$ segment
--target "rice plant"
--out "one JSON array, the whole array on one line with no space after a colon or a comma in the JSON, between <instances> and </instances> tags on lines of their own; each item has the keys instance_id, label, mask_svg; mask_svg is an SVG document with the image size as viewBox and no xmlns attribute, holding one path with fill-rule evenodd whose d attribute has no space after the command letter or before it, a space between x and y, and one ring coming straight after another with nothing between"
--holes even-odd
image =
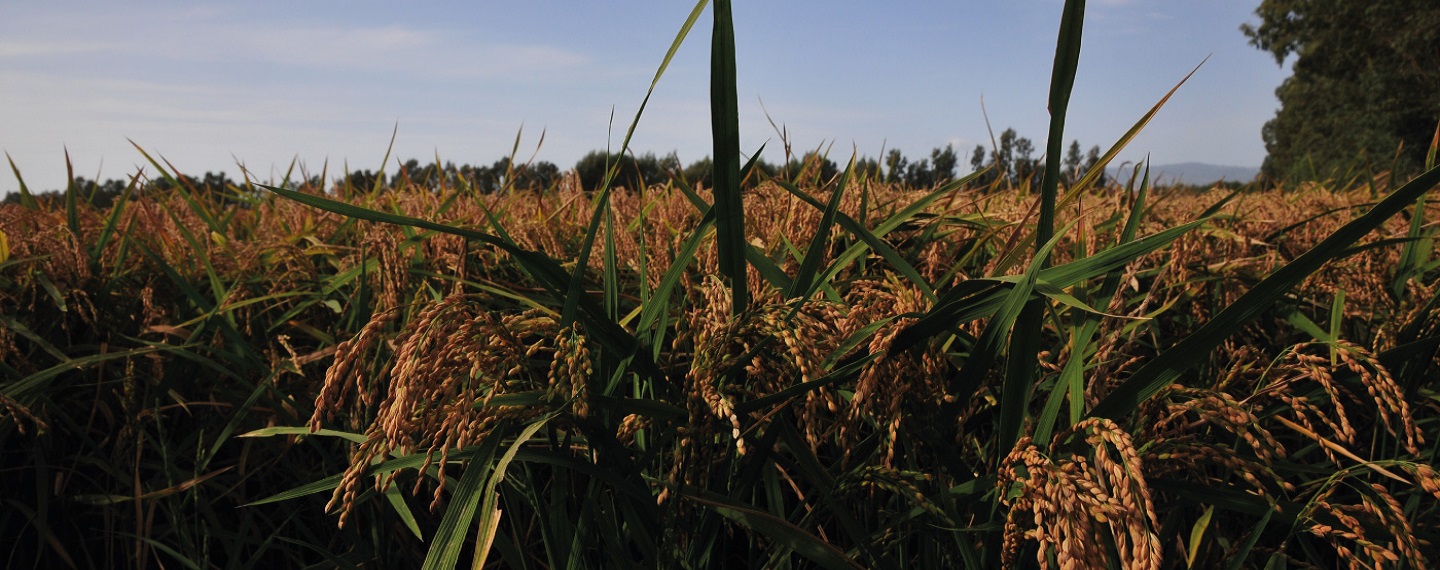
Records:
<instances>
[{"instance_id":1,"label":"rice plant","mask_svg":"<svg viewBox=\"0 0 1440 570\"><path fill-rule=\"evenodd\" d=\"M1433 468L1440 413L1440 264L1431 259L1439 168L1377 196L1369 185L1200 191L1151 187L1141 167L1127 187L1097 184L1101 171L1166 102L1152 108L1075 184L1060 184L1060 143L1083 32L1084 2L1067 1L1056 50L1046 171L1035 188L964 178L930 189L900 188L846 170L831 180L767 178L743 160L735 101L735 49L729 1L697 2L655 75L651 90L705 8L712 10L713 189L672 182L634 189L613 186L617 164L598 188L583 188L572 174L550 188L507 188L489 195L462 184L357 187L250 182L224 195L197 192L165 161L145 156L171 189L125 197L102 211L77 199L0 206L0 453L4 453L0 554L11 567L687 567L1244 567L1272 565L1427 567L1434 562L1440 477ZM620 148L643 124L643 102Z\"/></svg>"}]
</instances>

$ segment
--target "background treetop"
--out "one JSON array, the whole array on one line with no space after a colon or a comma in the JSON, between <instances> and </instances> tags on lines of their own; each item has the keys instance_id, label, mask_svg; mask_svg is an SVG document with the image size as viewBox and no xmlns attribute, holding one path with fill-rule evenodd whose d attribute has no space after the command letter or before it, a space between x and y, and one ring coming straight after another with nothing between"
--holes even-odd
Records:
<instances>
[{"instance_id":1,"label":"background treetop","mask_svg":"<svg viewBox=\"0 0 1440 570\"><path fill-rule=\"evenodd\" d=\"M1394 169L1401 177L1419 170L1440 117L1440 2L1429 0L1385 0L1374 2L1339 0L1263 0L1256 11L1261 23L1241 26L1253 46L1271 53L1280 65L1293 56L1293 72L1276 91L1282 107L1261 131L1268 152L1262 170L1270 178L1297 181L1325 178L1360 169L1373 173Z\"/></svg>"}]
</instances>

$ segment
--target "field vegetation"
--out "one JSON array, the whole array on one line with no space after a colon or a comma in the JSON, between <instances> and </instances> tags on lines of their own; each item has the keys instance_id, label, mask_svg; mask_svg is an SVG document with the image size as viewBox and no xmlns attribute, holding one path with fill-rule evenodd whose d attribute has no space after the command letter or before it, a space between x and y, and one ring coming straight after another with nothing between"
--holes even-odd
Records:
<instances>
[{"instance_id":1,"label":"field vegetation","mask_svg":"<svg viewBox=\"0 0 1440 570\"><path fill-rule=\"evenodd\" d=\"M356 185L347 173L203 189L163 160L147 155L158 190L137 174L108 206L95 207L75 188L58 199L0 203L0 559L6 567L361 567L878 568L1003 567L1431 567L1440 529L1440 264L1432 257L1440 204L1427 195L1440 178L1432 142L1424 173L1231 188L1150 188L1142 165L1124 186L1100 179L1105 167L1164 101L1087 167L1064 169L1063 123L1083 25L1083 2L1066 2L1051 96L1052 125L1039 176L996 176L993 169L917 188L851 161L826 173L819 153L778 175L744 163L738 144L729 2L714 7L714 155L709 183L674 178L637 187L615 183L622 161L612 160L597 186L571 171L533 188L508 175L496 190L445 178ZM675 41L678 46L706 4L702 1Z\"/></svg>"}]
</instances>

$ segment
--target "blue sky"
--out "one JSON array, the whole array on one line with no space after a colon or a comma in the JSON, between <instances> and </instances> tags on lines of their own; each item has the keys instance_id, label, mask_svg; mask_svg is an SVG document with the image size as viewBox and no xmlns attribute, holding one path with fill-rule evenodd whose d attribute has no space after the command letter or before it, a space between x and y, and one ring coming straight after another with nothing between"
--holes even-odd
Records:
<instances>
[{"instance_id":1,"label":"blue sky","mask_svg":"<svg viewBox=\"0 0 1440 570\"><path fill-rule=\"evenodd\" d=\"M529 157L545 132L537 157L568 168L586 151L618 144L666 50L694 3L672 1L562 1L409 3L333 0L293 2L7 2L0 5L0 144L34 191L64 186L66 149L79 176L104 179L130 176L145 162L130 140L190 175L219 170L239 179L240 164L262 180L278 178L294 158L308 170L378 169L397 124L393 158L487 164L509 153L522 124L521 155ZM768 142L767 159L781 159L779 137L765 115L784 127L797 152L829 144L836 160L897 147L914 160L949 142L966 156L976 144L989 145L985 115L997 132L1011 126L1044 148L1047 91L1062 0L982 2L735 1L742 144L747 153ZM1108 147L1194 66L1211 57L1120 158L1258 166L1265 156L1259 129L1278 107L1273 92L1289 71L1247 43L1238 26L1252 20L1256 1L1091 0L1086 15L1084 44L1065 139ZM631 144L637 151L676 152L686 164L709 154L708 71L709 17L696 26L653 96ZM2 168L0 192L19 187L8 168Z\"/></svg>"}]
</instances>

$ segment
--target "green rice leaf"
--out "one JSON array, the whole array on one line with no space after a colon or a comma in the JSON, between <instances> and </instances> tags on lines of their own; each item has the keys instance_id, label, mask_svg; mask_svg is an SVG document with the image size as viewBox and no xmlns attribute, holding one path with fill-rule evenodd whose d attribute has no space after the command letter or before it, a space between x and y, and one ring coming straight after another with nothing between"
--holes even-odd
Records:
<instances>
[{"instance_id":1,"label":"green rice leaf","mask_svg":"<svg viewBox=\"0 0 1440 570\"><path fill-rule=\"evenodd\" d=\"M861 566L833 545L783 519L769 513L719 497L701 497L689 494L681 494L686 499L706 507L735 522L775 542L788 548L824 568L831 569L857 569Z\"/></svg>"},{"instance_id":2,"label":"green rice leaf","mask_svg":"<svg viewBox=\"0 0 1440 570\"><path fill-rule=\"evenodd\" d=\"M1043 316L1044 305L1029 298L1049 253L1075 221L1067 227L1042 245L1020 283L1008 293L1000 309L986 326L976 346L950 386L949 394L955 395L955 402L968 402L975 388L979 386L994 360L1002 353L1008 356L1006 379L1000 391L1000 421L996 451L1002 456L1008 453L1018 439L1020 431L1028 414L1035 356L1039 341L1039 318ZM1002 349L1001 345L1008 333L1010 337L1009 347ZM1034 328L1019 328L1028 325Z\"/></svg>"},{"instance_id":3,"label":"green rice leaf","mask_svg":"<svg viewBox=\"0 0 1440 570\"><path fill-rule=\"evenodd\" d=\"M746 266L745 216L740 176L741 172L738 106L736 91L736 72L734 26L729 0L716 0L713 9L713 27L711 61L711 126L713 141L713 166L717 252L719 259L719 270L731 288L732 311L737 315L747 308L749 301Z\"/></svg>"},{"instance_id":4,"label":"green rice leaf","mask_svg":"<svg viewBox=\"0 0 1440 570\"><path fill-rule=\"evenodd\" d=\"M794 298L809 290L827 248L831 230L848 182L855 165L854 155L840 177L823 212L822 217L811 240L791 288L787 291L786 298Z\"/></svg>"},{"instance_id":5,"label":"green rice leaf","mask_svg":"<svg viewBox=\"0 0 1440 570\"><path fill-rule=\"evenodd\" d=\"M423 534L413 514L400 492L399 487L394 484L384 490L384 496L389 504L405 526L412 534L416 539L423 540Z\"/></svg>"},{"instance_id":6,"label":"green rice leaf","mask_svg":"<svg viewBox=\"0 0 1440 570\"><path fill-rule=\"evenodd\" d=\"M22 176L17 166L7 151L5 154L12 172L16 179L19 186L20 202L21 206L27 209L34 210L39 208L38 204L24 181Z\"/></svg>"},{"instance_id":7,"label":"green rice leaf","mask_svg":"<svg viewBox=\"0 0 1440 570\"><path fill-rule=\"evenodd\" d=\"M509 466L523 445L530 440L539 429L545 426L554 415L552 414L536 421L527 427L515 440L491 470L481 494L483 501L480 512L479 532L475 543L483 549L476 555L482 559L488 555L489 547L494 541L501 511L498 507L499 496L497 488L504 478ZM453 568L455 564L451 554L451 549L447 548L443 562L432 566L427 555L426 567L440 569ZM458 557L459 541L464 538L466 525L459 525L460 532L454 536L456 546L453 550L454 557ZM457 490L456 504L460 502L458 496L463 490ZM446 528L442 519L441 531ZM437 531L437 541L442 538ZM449 519L449 509L445 519ZM452 504L451 509L456 505Z\"/></svg>"},{"instance_id":8,"label":"green rice leaf","mask_svg":"<svg viewBox=\"0 0 1440 570\"><path fill-rule=\"evenodd\" d=\"M326 429L312 430L306 426L291 427L286 425L259 429L242 434L235 437L249 438L270 437L281 435L288 435L334 437L342 438L357 444L365 442L368 438L363 434Z\"/></svg>"},{"instance_id":9,"label":"green rice leaf","mask_svg":"<svg viewBox=\"0 0 1440 570\"><path fill-rule=\"evenodd\" d=\"M459 482L452 487L453 491L448 505L432 540L421 570L451 570L457 566L460 552L476 512L485 496L485 491L495 469L494 459L507 430L503 426L494 430L478 447L477 453L471 457ZM529 439L527 437L518 438L517 442ZM539 421L533 428L544 423Z\"/></svg>"},{"instance_id":10,"label":"green rice leaf","mask_svg":"<svg viewBox=\"0 0 1440 570\"><path fill-rule=\"evenodd\" d=\"M960 324L990 315L999 307L1006 290L1017 282L1015 275L1008 278L974 279L965 281L940 296L933 308L897 335L890 348L890 353L896 353L910 348ZM1198 220L1193 222L1165 230L1144 238L1121 244L1086 258L1041 270L1036 282L1059 288L1068 287L1084 280L1094 278L1124 267L1128 263L1167 245L1206 221Z\"/></svg>"}]
</instances>

